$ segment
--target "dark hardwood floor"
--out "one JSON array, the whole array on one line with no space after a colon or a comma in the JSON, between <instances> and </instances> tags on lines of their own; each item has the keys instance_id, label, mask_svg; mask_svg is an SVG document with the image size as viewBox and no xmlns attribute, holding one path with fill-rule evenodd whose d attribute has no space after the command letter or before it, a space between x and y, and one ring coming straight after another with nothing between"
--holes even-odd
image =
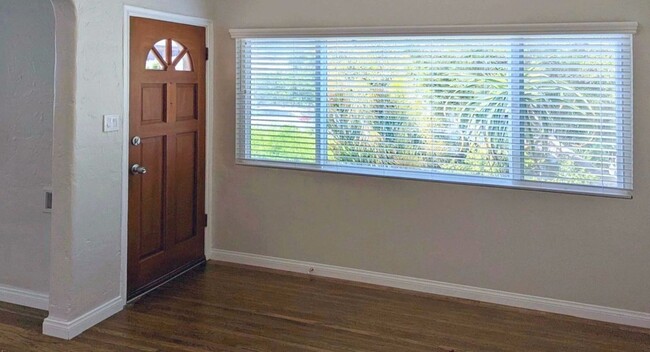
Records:
<instances>
[{"instance_id":1,"label":"dark hardwood floor","mask_svg":"<svg viewBox=\"0 0 650 352\"><path fill-rule=\"evenodd\" d=\"M195 270L142 299L120 313L86 332L72 341L63 341L40 335L41 325L46 312L0 303L0 351L234 351L452 351L456 352L477 351L650 351L650 331L646 330L494 305L356 284L210 262L206 268Z\"/></svg>"}]
</instances>

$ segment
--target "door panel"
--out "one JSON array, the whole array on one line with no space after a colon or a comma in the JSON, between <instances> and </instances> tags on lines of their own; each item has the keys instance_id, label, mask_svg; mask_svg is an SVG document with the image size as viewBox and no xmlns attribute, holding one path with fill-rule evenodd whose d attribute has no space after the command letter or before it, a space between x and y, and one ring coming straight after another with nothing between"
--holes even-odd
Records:
<instances>
[{"instance_id":1,"label":"door panel","mask_svg":"<svg viewBox=\"0 0 650 352\"><path fill-rule=\"evenodd\" d=\"M205 170L205 61L197 59L205 57L205 28L139 18L133 18L131 22L130 83L130 139L138 135L142 142L129 145L130 165L138 164L144 167L129 176L129 189L128 296L133 297L153 287L187 267L205 260L204 252Z\"/></svg>"},{"instance_id":2,"label":"door panel","mask_svg":"<svg viewBox=\"0 0 650 352\"><path fill-rule=\"evenodd\" d=\"M196 235L196 211L195 207L197 203L196 175L197 163L197 150L196 146L197 142L196 133L192 132L177 135L176 144L177 155L184 155L183 159L177 159L176 172L176 177L174 190L176 193L176 244Z\"/></svg>"},{"instance_id":3,"label":"door panel","mask_svg":"<svg viewBox=\"0 0 650 352\"><path fill-rule=\"evenodd\" d=\"M144 139L142 143L140 165L146 165L148 172L147 177L139 177L141 191L140 198L148 200L140 205L140 210L140 260L164 250L163 249L165 231L163 226L165 217L164 201L165 197L165 179L164 175L165 165L165 136Z\"/></svg>"},{"instance_id":4,"label":"door panel","mask_svg":"<svg viewBox=\"0 0 650 352\"><path fill-rule=\"evenodd\" d=\"M142 100L141 115L142 125L146 124L166 122L167 111L167 84L142 84Z\"/></svg>"},{"instance_id":5,"label":"door panel","mask_svg":"<svg viewBox=\"0 0 650 352\"><path fill-rule=\"evenodd\" d=\"M177 84L177 111L176 115L177 117L177 121L192 120L198 119L198 108L197 89L197 85L193 84Z\"/></svg>"}]
</instances>

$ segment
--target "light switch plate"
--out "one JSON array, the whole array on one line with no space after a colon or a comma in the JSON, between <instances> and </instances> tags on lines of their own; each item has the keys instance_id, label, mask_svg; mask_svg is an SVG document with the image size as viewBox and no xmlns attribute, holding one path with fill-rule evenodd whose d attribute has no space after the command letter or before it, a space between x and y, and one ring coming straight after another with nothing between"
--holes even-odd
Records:
<instances>
[{"instance_id":1,"label":"light switch plate","mask_svg":"<svg viewBox=\"0 0 650 352\"><path fill-rule=\"evenodd\" d=\"M104 115L103 122L103 132L107 133L108 132L115 132L120 130L120 116L118 115Z\"/></svg>"}]
</instances>

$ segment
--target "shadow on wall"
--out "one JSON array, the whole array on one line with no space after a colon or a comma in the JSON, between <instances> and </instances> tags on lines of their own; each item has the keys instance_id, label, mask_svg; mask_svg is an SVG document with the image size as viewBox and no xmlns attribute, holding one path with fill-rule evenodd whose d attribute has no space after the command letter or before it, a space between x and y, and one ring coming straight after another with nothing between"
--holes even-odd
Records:
<instances>
[{"instance_id":1,"label":"shadow on wall","mask_svg":"<svg viewBox=\"0 0 650 352\"><path fill-rule=\"evenodd\" d=\"M45 190L52 186L52 149L55 59L54 13L50 0L1 0L0 5L0 61L3 65L0 74L0 117L0 224L0 300L13 300L2 293L10 288L14 290L14 303L47 307L47 298L40 302L20 301L20 294L44 297L49 291L50 264L49 260L51 216L45 209Z\"/></svg>"}]
</instances>

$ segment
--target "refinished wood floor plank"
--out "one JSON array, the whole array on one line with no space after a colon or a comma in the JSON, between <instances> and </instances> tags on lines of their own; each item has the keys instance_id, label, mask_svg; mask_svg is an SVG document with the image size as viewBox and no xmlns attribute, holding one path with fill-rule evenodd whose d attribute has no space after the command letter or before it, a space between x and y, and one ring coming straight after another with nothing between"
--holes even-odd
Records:
<instances>
[{"instance_id":1,"label":"refinished wood floor plank","mask_svg":"<svg viewBox=\"0 0 650 352\"><path fill-rule=\"evenodd\" d=\"M72 341L63 341L40 335L41 325L47 313L37 310L0 303L0 352L48 351L118 351L149 352L160 351L183 352L206 351L314 351L368 351L413 352L528 351L532 352L557 351L587 352L604 351L650 351L650 331L646 330L552 314L425 294L228 264L211 262L205 268L197 269L163 287L111 318L86 332Z\"/></svg>"}]
</instances>

